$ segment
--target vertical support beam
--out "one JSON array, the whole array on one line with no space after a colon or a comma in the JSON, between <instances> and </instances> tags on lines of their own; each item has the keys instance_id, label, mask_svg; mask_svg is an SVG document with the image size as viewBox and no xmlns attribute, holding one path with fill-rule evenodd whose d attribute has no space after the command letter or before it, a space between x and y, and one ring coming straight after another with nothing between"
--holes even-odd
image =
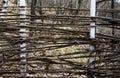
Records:
<instances>
[{"instance_id":1,"label":"vertical support beam","mask_svg":"<svg viewBox=\"0 0 120 78\"><path fill-rule=\"evenodd\" d=\"M96 15L96 0L91 0L90 5L90 15L91 17L95 17ZM92 20L94 21L90 23L90 38L91 40L95 39L96 27L94 20ZM90 63L91 63L96 59L94 57L90 57L88 61L89 67L90 69L94 68L94 65L90 65ZM90 49L89 47L90 51L92 51L96 48L95 47L94 43L91 43L90 45ZM89 77L87 78L95 78L94 74L90 71L89 73ZM90 56L94 56L95 54L94 53L90 53Z\"/></svg>"},{"instance_id":2,"label":"vertical support beam","mask_svg":"<svg viewBox=\"0 0 120 78\"><path fill-rule=\"evenodd\" d=\"M114 41L113 39L112 41L111 47L112 51L111 49L112 53L114 53L115 48ZM111 0L111 8L112 10L115 9L115 0ZM112 36L115 36L115 27L116 26L112 25ZM113 20L115 17L115 13L113 12L111 12L111 16Z\"/></svg>"},{"instance_id":3,"label":"vertical support beam","mask_svg":"<svg viewBox=\"0 0 120 78\"><path fill-rule=\"evenodd\" d=\"M96 13L96 0L91 0L90 9L90 15L91 17L95 17ZM96 33L95 29L96 31L95 22L92 22L90 25L90 38L93 39L95 38L95 31Z\"/></svg>"},{"instance_id":4,"label":"vertical support beam","mask_svg":"<svg viewBox=\"0 0 120 78\"><path fill-rule=\"evenodd\" d=\"M37 2L37 0L31 0L31 15L35 15L35 9L34 8ZM33 20L35 19L31 17L31 22L35 21ZM31 24L33 24L32 22Z\"/></svg>"},{"instance_id":5,"label":"vertical support beam","mask_svg":"<svg viewBox=\"0 0 120 78\"><path fill-rule=\"evenodd\" d=\"M91 0L90 9L90 15L91 17L95 17L96 13L96 0ZM96 27L96 26L94 21L90 23L90 39L95 39ZM94 50L95 48L96 47L92 44L90 44L90 50ZM90 58L89 60L89 64L90 63L94 61L94 58ZM90 54L93 55L95 54Z\"/></svg>"},{"instance_id":6,"label":"vertical support beam","mask_svg":"<svg viewBox=\"0 0 120 78\"><path fill-rule=\"evenodd\" d=\"M96 0L91 0L90 7L90 15L91 17L95 17L96 13ZM90 39L95 39L95 35L96 31L95 22L94 21L90 23ZM96 47L92 44L90 44L90 50L94 50L95 48ZM94 61L94 58L90 58L89 60L89 64L90 63ZM91 56L93 55L95 54L91 54Z\"/></svg>"},{"instance_id":7,"label":"vertical support beam","mask_svg":"<svg viewBox=\"0 0 120 78\"><path fill-rule=\"evenodd\" d=\"M114 2L115 4L115 0L111 0L111 9L113 10L115 7ZM114 14L116 13L112 12L111 11L111 15L114 20L115 16ZM113 37L115 33L114 26L111 27L113 27L112 32Z\"/></svg>"},{"instance_id":8,"label":"vertical support beam","mask_svg":"<svg viewBox=\"0 0 120 78\"><path fill-rule=\"evenodd\" d=\"M20 11L20 18L22 21L20 23L21 29L19 30L20 36L24 41L20 44L20 50L21 54L20 52L21 64L21 71L20 69L21 73L21 76L24 77L26 76L26 54L27 56L26 47L26 42L25 44L26 36L27 36L26 31L28 29L21 27L26 25L25 19L26 21L26 11L25 7L26 5L26 1L24 0L19 0L20 2L19 1Z\"/></svg>"}]
</instances>

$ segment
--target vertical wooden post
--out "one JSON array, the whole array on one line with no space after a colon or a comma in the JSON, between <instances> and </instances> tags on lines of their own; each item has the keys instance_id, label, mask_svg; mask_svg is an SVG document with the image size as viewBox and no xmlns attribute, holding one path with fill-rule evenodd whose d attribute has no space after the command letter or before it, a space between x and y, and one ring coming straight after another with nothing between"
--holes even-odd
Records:
<instances>
[{"instance_id":1,"label":"vertical wooden post","mask_svg":"<svg viewBox=\"0 0 120 78\"><path fill-rule=\"evenodd\" d=\"M20 32L20 37L24 40L20 45L20 50L21 54L20 52L21 64L21 76L24 77L26 76L26 54L27 56L26 47L26 42L25 42L27 34L26 33L26 28L24 28L22 27L26 25L25 19L26 21L26 8L25 10L26 5L26 1L24 0L20 0L19 4L20 8L20 20L22 20L20 23L21 29L20 27L19 34Z\"/></svg>"},{"instance_id":2,"label":"vertical wooden post","mask_svg":"<svg viewBox=\"0 0 120 78\"><path fill-rule=\"evenodd\" d=\"M115 4L115 0L111 0L111 9L113 10L115 7L114 2ZM112 28L113 26L112 31L112 32L113 37L115 33L114 26L113 24ZM114 20L115 16L114 14L116 13L112 12L111 11L111 15Z\"/></svg>"},{"instance_id":3,"label":"vertical wooden post","mask_svg":"<svg viewBox=\"0 0 120 78\"><path fill-rule=\"evenodd\" d=\"M90 15L91 17L95 17L96 15L96 0L91 0L90 5ZM91 40L95 39L96 27L96 26L94 21L90 23L90 38ZM90 49L89 47L90 51L92 51L96 48L95 47L94 43L91 43L90 45ZM95 59L94 57L90 57L88 61L88 64L92 63ZM95 78L94 74L91 72L89 73L92 73L88 76L92 76L87 78ZM94 65L89 65L90 70L91 69L94 68ZM94 53L90 53L90 56L95 56L95 54Z\"/></svg>"},{"instance_id":4,"label":"vertical wooden post","mask_svg":"<svg viewBox=\"0 0 120 78\"><path fill-rule=\"evenodd\" d=\"M94 21L90 23L90 39L95 39L96 27L95 22ZM96 13L96 0L91 0L91 2L90 6L91 4L90 9L90 15L91 17L95 17ZM90 44L90 50L94 50L95 48L96 47L92 44ZM90 63L94 61L94 58L90 58L89 60L89 64ZM90 54L93 55L95 54Z\"/></svg>"}]
</instances>

